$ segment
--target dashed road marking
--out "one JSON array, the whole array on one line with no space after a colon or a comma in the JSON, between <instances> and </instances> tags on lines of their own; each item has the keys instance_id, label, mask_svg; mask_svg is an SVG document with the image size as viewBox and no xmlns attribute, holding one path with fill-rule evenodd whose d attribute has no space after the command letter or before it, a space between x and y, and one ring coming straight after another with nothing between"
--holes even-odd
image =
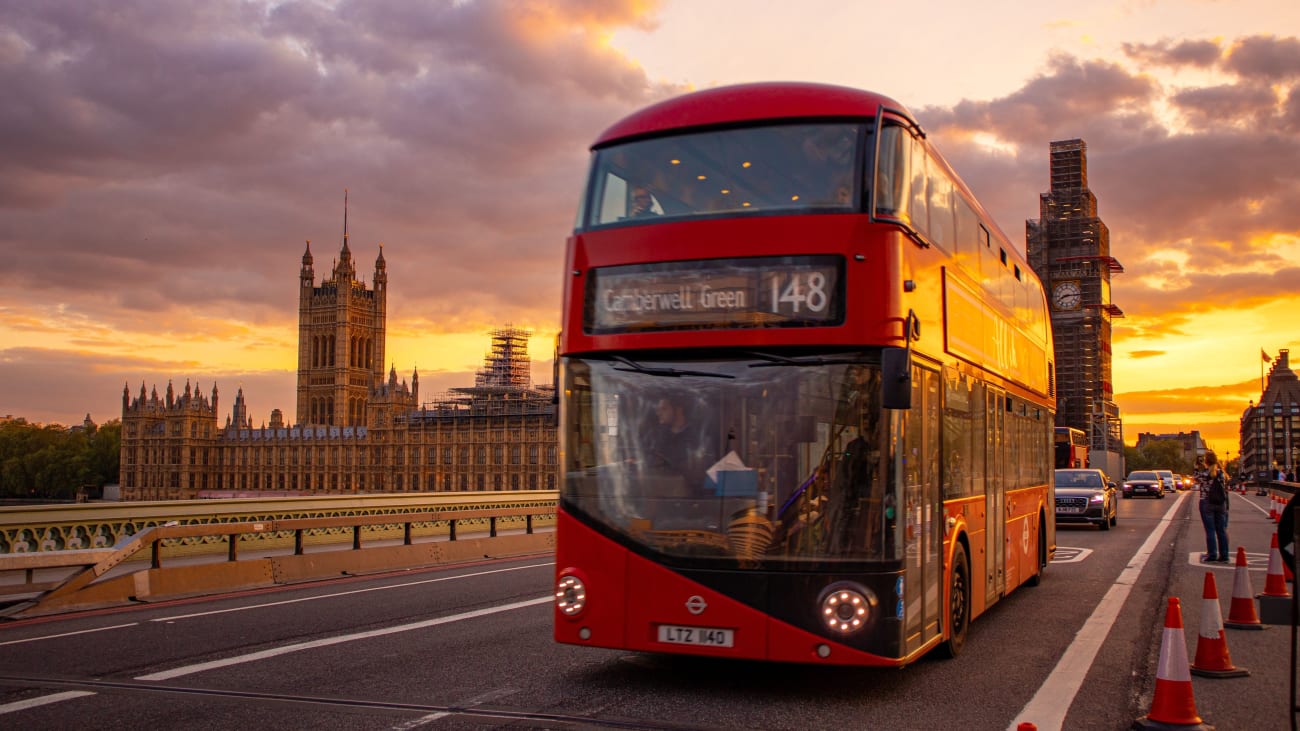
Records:
<instances>
[{"instance_id":1,"label":"dashed road marking","mask_svg":"<svg viewBox=\"0 0 1300 731\"><path fill-rule=\"evenodd\" d=\"M1068 547L1058 546L1055 553L1052 563L1067 563L1080 562L1086 559L1093 551L1092 549L1077 547Z\"/></svg>"},{"instance_id":2,"label":"dashed road marking","mask_svg":"<svg viewBox=\"0 0 1300 731\"><path fill-rule=\"evenodd\" d=\"M1227 563L1206 563L1201 561L1202 552L1190 552L1188 556L1188 563L1195 566L1206 568L1213 568L1235 570L1236 566L1235 557ZM1252 571L1267 572L1269 560L1269 554L1246 552L1247 568Z\"/></svg>"}]
</instances>

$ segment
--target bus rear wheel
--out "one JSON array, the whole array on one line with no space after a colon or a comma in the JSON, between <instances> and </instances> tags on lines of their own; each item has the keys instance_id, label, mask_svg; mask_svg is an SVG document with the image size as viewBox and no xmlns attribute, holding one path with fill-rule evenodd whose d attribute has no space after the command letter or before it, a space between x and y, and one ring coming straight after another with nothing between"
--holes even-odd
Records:
<instances>
[{"instance_id":1,"label":"bus rear wheel","mask_svg":"<svg viewBox=\"0 0 1300 731\"><path fill-rule=\"evenodd\" d=\"M937 648L941 657L956 658L964 647L970 620L970 596L969 567L965 548L959 542L954 549L951 571L949 598L949 638Z\"/></svg>"},{"instance_id":2,"label":"bus rear wheel","mask_svg":"<svg viewBox=\"0 0 1300 731\"><path fill-rule=\"evenodd\" d=\"M1044 577L1044 573L1048 565L1046 531L1045 524L1040 515L1038 535L1037 564L1037 569L1036 573L1028 578L1025 582L1027 586L1035 587L1040 585ZM1107 524L1103 523L1102 530L1109 528Z\"/></svg>"}]
</instances>

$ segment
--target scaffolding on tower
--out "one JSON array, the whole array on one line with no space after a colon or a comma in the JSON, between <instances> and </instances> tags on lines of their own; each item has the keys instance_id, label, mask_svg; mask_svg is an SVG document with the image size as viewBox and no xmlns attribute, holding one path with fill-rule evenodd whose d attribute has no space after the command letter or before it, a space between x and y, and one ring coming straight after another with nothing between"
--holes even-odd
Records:
<instances>
[{"instance_id":1,"label":"scaffolding on tower","mask_svg":"<svg viewBox=\"0 0 1300 731\"><path fill-rule=\"evenodd\" d=\"M492 343L490 352L486 354L483 368L476 373L475 388L488 388L526 389L531 386L530 361L527 350L530 331L508 326L492 331Z\"/></svg>"}]
</instances>

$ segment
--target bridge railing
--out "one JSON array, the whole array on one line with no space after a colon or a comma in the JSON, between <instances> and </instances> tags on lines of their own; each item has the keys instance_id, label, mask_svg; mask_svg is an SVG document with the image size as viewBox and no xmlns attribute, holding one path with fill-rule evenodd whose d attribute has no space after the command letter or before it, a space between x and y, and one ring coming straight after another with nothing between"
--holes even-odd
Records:
<instances>
[{"instance_id":1,"label":"bridge railing","mask_svg":"<svg viewBox=\"0 0 1300 731\"><path fill-rule=\"evenodd\" d=\"M0 575L8 579L23 571L23 582L0 583L0 601L18 599L0 613L10 617L279 584L326 577L434 565L453 561L541 552L554 549L553 534L535 530L555 523L556 492L518 493L437 495L434 509L417 509L429 505L429 495L342 506L336 500L322 517L320 505L293 505L312 498L271 501L277 505L247 505L245 500L234 501L239 512L214 513L208 504L202 514L184 515L191 506L148 504L155 516L132 519L155 523L109 547L79 548L0 554ZM196 555L224 553L225 560L195 562ZM138 570L124 573L119 567L132 560L141 564ZM59 524L47 524L44 528L28 526L22 530L50 532ZM286 517L238 519L251 513ZM262 555L244 559L250 548L258 549ZM47 581L50 571L64 570L60 577ZM330 551L324 543L344 546ZM105 576L118 568L116 577Z\"/></svg>"},{"instance_id":2,"label":"bridge railing","mask_svg":"<svg viewBox=\"0 0 1300 731\"><path fill-rule=\"evenodd\" d=\"M169 524L184 525L282 520L292 518L329 518L346 516L505 508L525 508L554 504L559 493L552 491L425 493L364 495L72 504L40 506L0 507L0 554L106 548L146 529ZM225 544L212 535L181 536L165 543L166 550L174 555L209 553ZM419 527L425 534L445 534L449 526L443 524ZM276 536L263 536L258 542L276 543ZM308 541L324 536L324 531L308 535Z\"/></svg>"}]
</instances>

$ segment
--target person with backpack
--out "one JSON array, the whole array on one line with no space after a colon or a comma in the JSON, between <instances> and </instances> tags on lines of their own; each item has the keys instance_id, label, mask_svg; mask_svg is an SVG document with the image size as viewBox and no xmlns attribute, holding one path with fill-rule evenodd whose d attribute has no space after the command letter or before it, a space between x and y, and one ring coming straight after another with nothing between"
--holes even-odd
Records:
<instances>
[{"instance_id":1,"label":"person with backpack","mask_svg":"<svg viewBox=\"0 0 1300 731\"><path fill-rule=\"evenodd\" d=\"M1229 550L1227 533L1228 515L1228 494L1226 486L1227 475L1217 463L1217 457L1209 452L1206 456L1207 471L1205 480L1202 484L1202 491L1199 506L1202 520L1206 533L1207 552L1202 557L1202 562L1227 563Z\"/></svg>"}]
</instances>

